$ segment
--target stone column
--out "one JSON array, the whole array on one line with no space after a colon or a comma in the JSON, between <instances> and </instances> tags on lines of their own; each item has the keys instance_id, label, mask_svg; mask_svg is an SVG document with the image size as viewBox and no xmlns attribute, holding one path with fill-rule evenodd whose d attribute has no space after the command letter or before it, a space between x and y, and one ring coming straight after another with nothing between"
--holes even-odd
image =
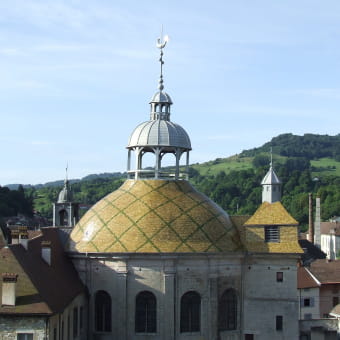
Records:
<instances>
[{"instance_id":1,"label":"stone column","mask_svg":"<svg viewBox=\"0 0 340 340\"><path fill-rule=\"evenodd\" d=\"M172 260L168 260L165 264L164 273L164 281L163 294L164 294L162 314L158 316L158 325L160 328L160 334L162 339L167 340L172 340L176 339L176 302L176 269Z\"/></svg>"},{"instance_id":2,"label":"stone column","mask_svg":"<svg viewBox=\"0 0 340 340\"><path fill-rule=\"evenodd\" d=\"M121 267L117 273L118 275L117 286L117 290L119 294L116 302L119 307L119 312L115 317L114 323L117 331L117 335L116 340L123 340L127 339L128 315L127 300L127 281L128 271L126 267L125 268Z\"/></svg>"},{"instance_id":3,"label":"stone column","mask_svg":"<svg viewBox=\"0 0 340 340\"><path fill-rule=\"evenodd\" d=\"M214 340L216 340L218 335L218 294L217 275L215 274L210 274L209 277L208 285L209 289L209 300L210 302L208 306L208 319L209 339Z\"/></svg>"}]
</instances>

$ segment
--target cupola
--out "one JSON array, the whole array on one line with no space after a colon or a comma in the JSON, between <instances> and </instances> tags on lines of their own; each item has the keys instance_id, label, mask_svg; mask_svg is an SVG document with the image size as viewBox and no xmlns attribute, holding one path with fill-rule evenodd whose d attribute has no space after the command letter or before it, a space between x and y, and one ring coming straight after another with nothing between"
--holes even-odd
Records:
<instances>
[{"instance_id":1,"label":"cupola","mask_svg":"<svg viewBox=\"0 0 340 340\"><path fill-rule=\"evenodd\" d=\"M170 110L173 103L170 96L164 91L163 72L163 50L168 40L167 36L158 40L157 46L160 50L160 76L158 89L159 91L155 93L150 102L150 120L139 124L134 130L131 135L127 146L128 152L128 178L139 179L188 179L189 153L191 149L191 144L190 139L186 131L179 125L170 121ZM143 166L143 158L147 152L154 154L154 165L146 169ZM174 154L174 165L166 168L162 167L162 159L165 154ZM185 155L185 162L184 171L180 172L180 160ZM131 163L132 154L135 154L135 165L132 170Z\"/></svg>"},{"instance_id":2,"label":"cupola","mask_svg":"<svg viewBox=\"0 0 340 340\"><path fill-rule=\"evenodd\" d=\"M67 176L64 181L64 185L58 196L58 198L57 203L61 203L72 202L73 198L72 192L70 186L69 187L69 182L67 178Z\"/></svg>"}]
</instances>

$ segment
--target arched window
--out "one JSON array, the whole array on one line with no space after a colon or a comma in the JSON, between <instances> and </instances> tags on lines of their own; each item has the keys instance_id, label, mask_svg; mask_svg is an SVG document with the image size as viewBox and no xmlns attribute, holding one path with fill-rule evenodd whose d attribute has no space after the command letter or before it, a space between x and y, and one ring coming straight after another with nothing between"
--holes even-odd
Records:
<instances>
[{"instance_id":1,"label":"arched window","mask_svg":"<svg viewBox=\"0 0 340 340\"><path fill-rule=\"evenodd\" d=\"M201 297L196 291L191 291L184 294L181 299L180 322L180 332L200 332L200 313Z\"/></svg>"},{"instance_id":2,"label":"arched window","mask_svg":"<svg viewBox=\"0 0 340 340\"><path fill-rule=\"evenodd\" d=\"M61 226L68 225L68 214L66 210L64 209L63 209L59 211L59 218L60 224Z\"/></svg>"},{"instance_id":3,"label":"arched window","mask_svg":"<svg viewBox=\"0 0 340 340\"><path fill-rule=\"evenodd\" d=\"M135 333L156 333L157 313L157 305L156 298L152 292L144 291L139 293L136 297L135 318Z\"/></svg>"},{"instance_id":4,"label":"arched window","mask_svg":"<svg viewBox=\"0 0 340 340\"><path fill-rule=\"evenodd\" d=\"M237 297L236 293L234 289L227 289L222 295L219 300L218 319L219 326L219 330L233 330L237 329Z\"/></svg>"},{"instance_id":5,"label":"arched window","mask_svg":"<svg viewBox=\"0 0 340 340\"><path fill-rule=\"evenodd\" d=\"M95 299L95 327L96 331L103 332L111 332L111 298L109 294L106 292L101 290L96 292Z\"/></svg>"}]
</instances>

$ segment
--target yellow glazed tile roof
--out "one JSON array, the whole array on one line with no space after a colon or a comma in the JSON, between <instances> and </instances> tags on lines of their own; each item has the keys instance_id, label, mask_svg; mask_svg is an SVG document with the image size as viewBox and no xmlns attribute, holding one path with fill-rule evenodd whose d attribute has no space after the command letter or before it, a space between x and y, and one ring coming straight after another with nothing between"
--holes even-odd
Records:
<instances>
[{"instance_id":1,"label":"yellow glazed tile roof","mask_svg":"<svg viewBox=\"0 0 340 340\"><path fill-rule=\"evenodd\" d=\"M208 198L194 189L188 181L144 180L127 180L119 189L106 196L91 208L77 224L71 234L68 250L79 252L127 252L150 253L173 252L230 252L244 250L236 227L231 222L227 213Z\"/></svg>"},{"instance_id":2,"label":"yellow glazed tile roof","mask_svg":"<svg viewBox=\"0 0 340 340\"><path fill-rule=\"evenodd\" d=\"M282 202L278 202L272 203L264 202L250 218L246 221L245 226L268 225L298 225L298 223L286 210L281 203Z\"/></svg>"}]
</instances>

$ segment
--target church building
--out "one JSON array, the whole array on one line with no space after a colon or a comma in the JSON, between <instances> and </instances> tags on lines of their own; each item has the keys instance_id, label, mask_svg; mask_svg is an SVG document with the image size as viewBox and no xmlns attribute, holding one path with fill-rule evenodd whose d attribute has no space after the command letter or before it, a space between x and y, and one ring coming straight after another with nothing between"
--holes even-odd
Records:
<instances>
[{"instance_id":1,"label":"church building","mask_svg":"<svg viewBox=\"0 0 340 340\"><path fill-rule=\"evenodd\" d=\"M210 199L195 189L188 181L189 153L191 149L190 138L184 129L170 119L172 100L164 90L163 77L163 52L166 42L159 41L161 69L158 91L150 100L150 119L140 124L133 130L128 143L128 178L120 188L103 198L88 211L73 229L66 250L89 293L89 339L160 339L198 339L247 339L298 339L298 305L296 289L297 261L302 251L298 243L298 223L288 213L280 202L281 184L272 166L263 181L263 202L253 216L230 216ZM154 167L143 168L143 157L148 153L154 155ZM173 167L162 168L162 157L167 154L173 155Z\"/></svg>"},{"instance_id":2,"label":"church building","mask_svg":"<svg viewBox=\"0 0 340 340\"><path fill-rule=\"evenodd\" d=\"M54 327L45 332L45 337L33 331L16 331L9 327L7 334L26 334L25 338L13 335L6 337L0 329L0 339L103 340L204 340L249 340L298 339L297 263L302 251L298 242L298 223L285 209L281 203L281 184L272 165L262 182L263 190L262 203L252 216L231 216L206 196L195 189L188 180L189 160L191 142L186 130L171 120L172 98L164 91L163 70L163 51L167 40L158 40L161 68L158 90L150 100L150 118L133 129L127 147L128 177L121 187L99 201L72 227L77 218L67 180L54 208L54 226L43 233L46 237L36 241L38 248L55 239L55 229L64 245L64 253L54 253L74 267L68 268L68 272L79 275L80 281L72 280L76 285L66 299L53 301L57 307L48 309L48 297L46 293L46 311L50 311L50 325L46 320L46 327ZM22 312L24 288L24 270L20 269L25 257L25 249L19 243L15 249L21 255L14 270L0 262L0 271L4 277L2 292L8 288L4 284L14 280L21 289L12 294L11 306L7 306L3 296L0 312L0 323L17 316L13 311ZM142 163L146 156L153 155L154 165L146 168ZM47 292L58 288L52 279L42 289ZM60 269L61 262L56 259L46 265L47 270L53 271L53 262ZM165 157L173 159L173 167L163 166ZM8 245L4 253L12 252L14 245ZM65 225L71 227L65 239ZM38 303L40 294L38 289L35 296ZM32 288L37 279L32 277ZM63 287L67 281L63 278Z\"/></svg>"}]
</instances>

